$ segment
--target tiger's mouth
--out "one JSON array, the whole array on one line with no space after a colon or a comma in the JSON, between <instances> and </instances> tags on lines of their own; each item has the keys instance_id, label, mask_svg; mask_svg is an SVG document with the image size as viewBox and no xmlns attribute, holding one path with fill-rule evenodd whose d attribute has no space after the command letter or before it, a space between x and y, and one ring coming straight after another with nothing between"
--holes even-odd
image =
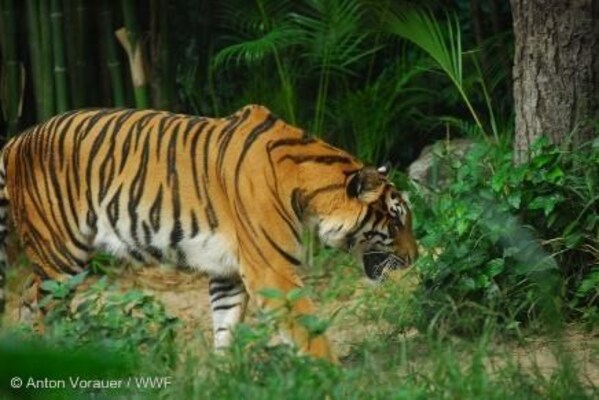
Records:
<instances>
[{"instance_id":1,"label":"tiger's mouth","mask_svg":"<svg viewBox=\"0 0 599 400\"><path fill-rule=\"evenodd\" d=\"M383 280L386 272L400 269L409 267L408 266L403 259L391 253L380 251L370 251L363 254L363 264L367 277L372 280Z\"/></svg>"}]
</instances>

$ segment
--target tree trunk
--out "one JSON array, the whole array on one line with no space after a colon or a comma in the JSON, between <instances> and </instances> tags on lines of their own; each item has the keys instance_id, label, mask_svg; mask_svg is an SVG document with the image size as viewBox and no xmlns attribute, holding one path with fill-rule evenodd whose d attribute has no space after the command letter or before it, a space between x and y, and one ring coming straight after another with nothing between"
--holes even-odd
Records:
<instances>
[{"instance_id":1,"label":"tree trunk","mask_svg":"<svg viewBox=\"0 0 599 400\"><path fill-rule=\"evenodd\" d=\"M599 25L599 0L511 0L515 40L514 79L515 125L514 158L517 163L528 160L530 144L538 137L546 135L555 144L571 143L580 144L592 138L591 118L599 118Z\"/></svg>"}]
</instances>

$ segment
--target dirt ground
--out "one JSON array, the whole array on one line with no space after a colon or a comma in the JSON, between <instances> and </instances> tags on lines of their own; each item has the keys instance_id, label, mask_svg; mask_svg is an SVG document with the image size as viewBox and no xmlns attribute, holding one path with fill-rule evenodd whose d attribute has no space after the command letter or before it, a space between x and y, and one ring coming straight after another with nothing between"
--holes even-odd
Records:
<instances>
[{"instance_id":1,"label":"dirt ground","mask_svg":"<svg viewBox=\"0 0 599 400\"><path fill-rule=\"evenodd\" d=\"M188 347L200 342L210 344L212 339L210 306L208 292L208 279L198 274L171 269L155 268L128 268L118 279L119 287L140 289L157 297L165 306L168 313L181 319L183 330L179 337ZM498 355L486 358L486 366L491 371L497 370L509 362L520 366L534 374L550 375L559 366L555 354L556 348L568 353L584 373L584 378L590 385L599 386L599 328L592 332L585 332L572 328L566 330L562 344L558 348L556 342L546 338L533 338L523 344L506 343L493 345L492 353ZM328 334L336 353L341 359L351 355L353 345L373 335L380 334L385 331L385 326L368 326L356 320L355 313L347 311L353 309L355 298L346 298L329 302L321 307L321 317L336 316ZM20 270L18 274L9 276L9 287L5 320L10 325L18 321L19 288L23 285L28 275L26 270ZM409 340L419 333L415 331L402 334L401 340ZM254 306L250 303L248 310L248 322L251 323ZM359 282L357 292L368 289L368 285Z\"/></svg>"}]
</instances>

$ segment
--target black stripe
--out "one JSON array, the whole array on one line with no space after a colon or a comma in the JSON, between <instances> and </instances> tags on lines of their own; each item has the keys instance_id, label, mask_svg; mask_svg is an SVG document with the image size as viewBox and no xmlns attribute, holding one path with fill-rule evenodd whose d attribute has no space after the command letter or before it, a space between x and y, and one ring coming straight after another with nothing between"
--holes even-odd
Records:
<instances>
[{"instance_id":1,"label":"black stripe","mask_svg":"<svg viewBox=\"0 0 599 400\"><path fill-rule=\"evenodd\" d=\"M151 243L152 236L151 232L151 228L146 221L142 221L142 224L141 224L144 235L144 242L147 246L148 245Z\"/></svg>"},{"instance_id":2,"label":"black stripe","mask_svg":"<svg viewBox=\"0 0 599 400\"><path fill-rule=\"evenodd\" d=\"M179 191L179 181L176 166L176 147L178 134L181 124L178 124L174 129L169 143L168 152L168 181L172 187L171 192L172 196L173 226L170 236L170 247L175 248L179 242L183 239L184 235L181 219L181 201Z\"/></svg>"},{"instance_id":3,"label":"black stripe","mask_svg":"<svg viewBox=\"0 0 599 400\"><path fill-rule=\"evenodd\" d=\"M277 160L278 163L282 162L286 160L290 160L297 164L301 163L312 162L330 165L336 163L341 163L348 164L354 162L351 158L347 156L333 155L286 155Z\"/></svg>"},{"instance_id":4,"label":"black stripe","mask_svg":"<svg viewBox=\"0 0 599 400\"><path fill-rule=\"evenodd\" d=\"M276 117L269 113L266 118L263 122L258 125L254 127L245 140L243 148L236 166L235 173L235 187L238 188L240 173L241 166L249 150L254 143L260 135L272 128L278 120Z\"/></svg>"},{"instance_id":5,"label":"black stripe","mask_svg":"<svg viewBox=\"0 0 599 400\"><path fill-rule=\"evenodd\" d=\"M202 117L194 117L186 116L187 125L183 133L183 146L187 145L187 143L189 136L192 132L197 135L199 135L207 124L206 118ZM201 124L197 130L193 129L199 124Z\"/></svg>"},{"instance_id":6,"label":"black stripe","mask_svg":"<svg viewBox=\"0 0 599 400\"><path fill-rule=\"evenodd\" d=\"M345 184L341 183L342 184L332 184L325 186L319 188L305 195L304 200L306 205L307 205L317 196L321 194L333 191L337 191L341 189L345 189Z\"/></svg>"},{"instance_id":7,"label":"black stripe","mask_svg":"<svg viewBox=\"0 0 599 400\"><path fill-rule=\"evenodd\" d=\"M151 246L147 246L146 251L159 262L162 261L163 257L163 252L158 248L154 246L150 245Z\"/></svg>"},{"instance_id":8,"label":"black stripe","mask_svg":"<svg viewBox=\"0 0 599 400\"><path fill-rule=\"evenodd\" d=\"M191 211L191 237L195 237L199 232L199 226L197 217L194 211Z\"/></svg>"},{"instance_id":9,"label":"black stripe","mask_svg":"<svg viewBox=\"0 0 599 400\"><path fill-rule=\"evenodd\" d=\"M292 191L290 202L293 210L298 220L301 221L303 220L303 216L304 210L307 204L306 204L303 193L299 188L294 188Z\"/></svg>"},{"instance_id":10,"label":"black stripe","mask_svg":"<svg viewBox=\"0 0 599 400\"><path fill-rule=\"evenodd\" d=\"M211 232L212 232L217 228L219 224L213 207L211 202L210 197L207 197L207 204L205 208L205 212Z\"/></svg>"},{"instance_id":11,"label":"black stripe","mask_svg":"<svg viewBox=\"0 0 599 400\"><path fill-rule=\"evenodd\" d=\"M219 292L225 292L230 291L237 287L238 283L231 282L230 280L210 280L209 285L209 295L211 296ZM219 285L220 286L215 286L215 285Z\"/></svg>"},{"instance_id":12,"label":"black stripe","mask_svg":"<svg viewBox=\"0 0 599 400\"><path fill-rule=\"evenodd\" d=\"M177 121L180 122L173 127L172 131L169 131L170 135L167 150L167 177L169 185L173 185L177 177L177 170L176 166L177 154L176 149L177 145L177 141L182 121Z\"/></svg>"},{"instance_id":13,"label":"black stripe","mask_svg":"<svg viewBox=\"0 0 599 400\"><path fill-rule=\"evenodd\" d=\"M241 303L234 303L232 304L225 304L212 307L212 311L214 312L216 311L227 310L241 305Z\"/></svg>"},{"instance_id":14,"label":"black stripe","mask_svg":"<svg viewBox=\"0 0 599 400\"><path fill-rule=\"evenodd\" d=\"M206 136L203 147L203 172L204 172L203 176L205 181L208 182L209 180L208 170L209 158L210 141L213 133L215 129L215 125L211 126Z\"/></svg>"},{"instance_id":15,"label":"black stripe","mask_svg":"<svg viewBox=\"0 0 599 400\"><path fill-rule=\"evenodd\" d=\"M158 232L160 228L160 218L162 203L162 185L160 185L158 193L152 204L150 208L149 216L151 225L154 232Z\"/></svg>"},{"instance_id":16,"label":"black stripe","mask_svg":"<svg viewBox=\"0 0 599 400\"><path fill-rule=\"evenodd\" d=\"M96 114L90 118L88 123L85 128L81 127L85 135L89 134L97 123L104 122L104 124L99 131L93 141L89 153L89 159L88 159L85 177L86 177L85 182L91 182L92 171L99 166L95 161L100 149L104 143L106 134L111 125L119 116L118 114L102 120L102 114ZM88 206L92 209L91 193L92 189L89 186L87 195L88 199ZM101 198L97 200L101 202ZM127 112L125 116L129 115Z\"/></svg>"},{"instance_id":17,"label":"black stripe","mask_svg":"<svg viewBox=\"0 0 599 400\"><path fill-rule=\"evenodd\" d=\"M172 114L165 114L167 115L162 115L159 121L157 133L157 137L156 156L159 161L162 153L162 144L163 138L170 132L171 126L176 122L181 121Z\"/></svg>"},{"instance_id":18,"label":"black stripe","mask_svg":"<svg viewBox=\"0 0 599 400\"><path fill-rule=\"evenodd\" d=\"M137 232L138 216L138 208L143 195L148 169L148 162L150 155L151 148L150 139L150 135L146 135L144 142L144 146L141 153L141 158L136 172L131 182L129 190L129 196L127 200L127 208L130 220L130 236L136 245L140 244Z\"/></svg>"},{"instance_id":19,"label":"black stripe","mask_svg":"<svg viewBox=\"0 0 599 400\"><path fill-rule=\"evenodd\" d=\"M129 256L141 263L145 263L147 261L146 260L141 252L134 248L129 248L128 251Z\"/></svg>"},{"instance_id":20,"label":"black stripe","mask_svg":"<svg viewBox=\"0 0 599 400\"><path fill-rule=\"evenodd\" d=\"M65 126L61 127L60 132L60 136L58 142L58 149L59 163L61 168L64 168L64 164L67 157L65 157L65 146L66 134L69 130L74 118L68 119L73 116L73 113L68 113L66 114L62 114L60 120L59 124L66 120Z\"/></svg>"},{"instance_id":21,"label":"black stripe","mask_svg":"<svg viewBox=\"0 0 599 400\"><path fill-rule=\"evenodd\" d=\"M317 143L317 140L313 138L284 138L271 142L268 147L269 151L273 150L280 147L295 146L306 146L312 144Z\"/></svg>"},{"instance_id":22,"label":"black stripe","mask_svg":"<svg viewBox=\"0 0 599 400\"><path fill-rule=\"evenodd\" d=\"M112 227L116 229L116 224L119 218L119 201L122 188L122 185L118 187L116 192L111 199L107 205L107 215L110 223Z\"/></svg>"},{"instance_id":23,"label":"black stripe","mask_svg":"<svg viewBox=\"0 0 599 400\"><path fill-rule=\"evenodd\" d=\"M249 108L244 110L241 116L234 114L231 118L231 122L224 127L220 134L219 139L219 147L217 155L217 161L216 165L217 171L221 171L224 161L225 154L233 136L233 132L244 122L247 120L250 115L251 110Z\"/></svg>"},{"instance_id":24,"label":"black stripe","mask_svg":"<svg viewBox=\"0 0 599 400\"><path fill-rule=\"evenodd\" d=\"M262 227L262 232L263 234L266 238L269 243L276 249L278 253L290 263L296 266L300 266L301 265L301 261L294 257L293 256L283 249L276 243L274 241L266 232Z\"/></svg>"},{"instance_id":25,"label":"black stripe","mask_svg":"<svg viewBox=\"0 0 599 400\"><path fill-rule=\"evenodd\" d=\"M208 123L207 121L204 121L199 127L195 133L191 141L190 150L190 157L192 164L192 172L195 190L197 198L200 200L202 199L200 192L200 186L198 170L198 163L199 159L197 149L197 147L201 134Z\"/></svg>"},{"instance_id":26,"label":"black stripe","mask_svg":"<svg viewBox=\"0 0 599 400\"><path fill-rule=\"evenodd\" d=\"M236 296L245 292L245 288L241 288L233 292L227 291L225 291L217 295L210 299L212 303L214 303L223 299L224 298L228 298Z\"/></svg>"},{"instance_id":27,"label":"black stripe","mask_svg":"<svg viewBox=\"0 0 599 400\"><path fill-rule=\"evenodd\" d=\"M289 214L286 209L281 202L280 198L275 192L273 188L269 186L269 189L275 201L275 210L277 213L283 220L289 228L297 241L302 241L299 234L297 225L292 221L292 215Z\"/></svg>"}]
</instances>

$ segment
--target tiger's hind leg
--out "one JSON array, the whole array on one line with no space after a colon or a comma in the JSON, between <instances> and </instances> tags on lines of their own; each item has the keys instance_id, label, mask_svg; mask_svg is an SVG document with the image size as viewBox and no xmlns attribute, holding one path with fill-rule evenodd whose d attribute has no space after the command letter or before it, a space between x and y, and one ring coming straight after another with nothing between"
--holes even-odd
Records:
<instances>
[{"instance_id":1,"label":"tiger's hind leg","mask_svg":"<svg viewBox=\"0 0 599 400\"><path fill-rule=\"evenodd\" d=\"M210 279L209 286L209 291L212 311L214 340L214 347L217 351L228 347L231 343L232 337L232 331L237 324L243 320L247 306L248 296L243 282L238 278L232 278L216 277Z\"/></svg>"}]
</instances>

